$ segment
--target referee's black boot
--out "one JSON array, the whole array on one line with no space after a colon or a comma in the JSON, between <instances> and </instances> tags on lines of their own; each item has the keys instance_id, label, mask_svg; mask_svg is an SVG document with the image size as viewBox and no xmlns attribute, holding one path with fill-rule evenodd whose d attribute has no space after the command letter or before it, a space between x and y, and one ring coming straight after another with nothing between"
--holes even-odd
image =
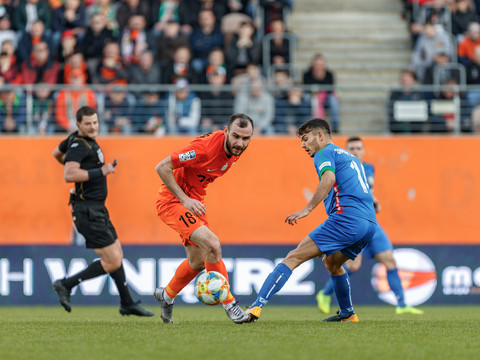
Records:
<instances>
[{"instance_id":1,"label":"referee's black boot","mask_svg":"<svg viewBox=\"0 0 480 360\"><path fill-rule=\"evenodd\" d=\"M132 315L149 317L154 316L154 313L140 306L140 301L137 301L137 302L130 305L125 305L121 304L119 311L121 315Z\"/></svg>"},{"instance_id":2,"label":"referee's black boot","mask_svg":"<svg viewBox=\"0 0 480 360\"><path fill-rule=\"evenodd\" d=\"M54 289L57 293L60 304L64 307L67 312L71 312L70 295L70 291L63 285L62 280L57 280L52 284Z\"/></svg>"}]
</instances>

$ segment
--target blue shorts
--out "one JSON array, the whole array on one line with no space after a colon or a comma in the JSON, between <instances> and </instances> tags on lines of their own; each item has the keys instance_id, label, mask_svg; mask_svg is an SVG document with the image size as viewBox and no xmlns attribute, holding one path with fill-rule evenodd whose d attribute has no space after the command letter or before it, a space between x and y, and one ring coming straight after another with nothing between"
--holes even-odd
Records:
<instances>
[{"instance_id":1,"label":"blue shorts","mask_svg":"<svg viewBox=\"0 0 480 360\"><path fill-rule=\"evenodd\" d=\"M385 232L380 225L377 225L375 233L372 239L363 250L363 254L369 258L373 258L377 254L386 251L393 250L393 247L387 236Z\"/></svg>"},{"instance_id":2,"label":"blue shorts","mask_svg":"<svg viewBox=\"0 0 480 360\"><path fill-rule=\"evenodd\" d=\"M377 224L367 220L352 216L334 214L323 223L315 229L308 235L316 244L323 253L328 256L338 251L347 257L353 260L371 240L376 230Z\"/></svg>"}]
</instances>

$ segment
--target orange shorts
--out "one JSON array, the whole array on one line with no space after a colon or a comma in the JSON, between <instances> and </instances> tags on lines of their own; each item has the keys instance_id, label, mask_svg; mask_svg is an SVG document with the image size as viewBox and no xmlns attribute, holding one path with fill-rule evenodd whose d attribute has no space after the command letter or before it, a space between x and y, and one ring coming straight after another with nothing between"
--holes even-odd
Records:
<instances>
[{"instance_id":1,"label":"orange shorts","mask_svg":"<svg viewBox=\"0 0 480 360\"><path fill-rule=\"evenodd\" d=\"M178 233L179 233L184 247L188 244L198 246L189 240L191 235L195 230L204 225L208 226L208 222L206 216L199 217L188 210L179 202L172 202L165 204L157 202L157 214L162 221Z\"/></svg>"}]
</instances>

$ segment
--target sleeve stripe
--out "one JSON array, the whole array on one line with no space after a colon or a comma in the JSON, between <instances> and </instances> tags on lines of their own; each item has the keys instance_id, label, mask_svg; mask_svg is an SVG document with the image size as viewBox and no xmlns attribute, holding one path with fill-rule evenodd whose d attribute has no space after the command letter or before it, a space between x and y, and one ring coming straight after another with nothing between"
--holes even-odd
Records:
<instances>
[{"instance_id":1,"label":"sleeve stripe","mask_svg":"<svg viewBox=\"0 0 480 360\"><path fill-rule=\"evenodd\" d=\"M327 166L323 167L320 171L320 175L319 173L320 177L325 171L333 171L331 172L335 173L335 169L334 168L329 166Z\"/></svg>"}]
</instances>

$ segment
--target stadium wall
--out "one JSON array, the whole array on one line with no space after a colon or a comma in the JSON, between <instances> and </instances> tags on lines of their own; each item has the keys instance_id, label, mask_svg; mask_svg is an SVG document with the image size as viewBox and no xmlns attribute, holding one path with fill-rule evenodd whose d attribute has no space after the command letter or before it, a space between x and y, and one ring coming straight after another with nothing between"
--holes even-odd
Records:
<instances>
[{"instance_id":1,"label":"stadium wall","mask_svg":"<svg viewBox=\"0 0 480 360\"><path fill-rule=\"evenodd\" d=\"M396 245L419 244L480 244L480 213L477 208L480 203L480 171L478 167L479 137L365 137L367 160L376 165L376 179L375 192L383 207L377 218ZM229 172L209 186L206 201L211 228L219 235L223 244L295 244L326 218L322 205L294 227L284 224L287 215L304 207L310 194L314 192L318 182L312 159L305 155L297 138L270 138L254 138L249 148ZM63 169L50 154L62 138L0 138L0 245L67 245L72 243L72 225L70 211L67 205L70 185L63 181ZM107 162L118 158L117 173L108 177L109 193L107 205L122 244L179 244L177 235L157 219L155 212L155 196L161 182L154 169L155 165L173 150L186 144L189 138L99 138ZM334 140L338 145L345 145L345 138L339 137Z\"/></svg>"}]
</instances>

